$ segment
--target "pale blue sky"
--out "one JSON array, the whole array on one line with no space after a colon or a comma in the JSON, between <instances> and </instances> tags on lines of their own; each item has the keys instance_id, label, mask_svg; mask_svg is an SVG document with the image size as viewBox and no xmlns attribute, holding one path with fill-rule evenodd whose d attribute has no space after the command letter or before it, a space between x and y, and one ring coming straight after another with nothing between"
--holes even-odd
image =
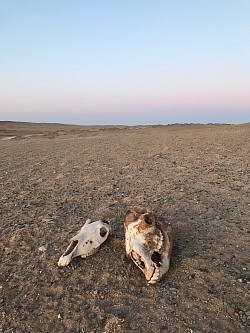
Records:
<instances>
[{"instance_id":1,"label":"pale blue sky","mask_svg":"<svg viewBox=\"0 0 250 333\"><path fill-rule=\"evenodd\" d=\"M13 120L91 124L152 124L181 122L219 122L238 123L250 121L250 0L175 1L119 0L114 1L96 0L86 1L52 0L0 0L0 120Z\"/></svg>"}]
</instances>

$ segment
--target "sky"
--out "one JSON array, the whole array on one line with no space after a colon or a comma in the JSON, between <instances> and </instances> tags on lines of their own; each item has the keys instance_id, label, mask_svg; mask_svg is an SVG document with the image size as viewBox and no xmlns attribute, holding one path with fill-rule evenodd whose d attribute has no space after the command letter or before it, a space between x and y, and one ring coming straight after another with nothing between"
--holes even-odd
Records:
<instances>
[{"instance_id":1,"label":"sky","mask_svg":"<svg viewBox=\"0 0 250 333\"><path fill-rule=\"evenodd\" d=\"M250 121L250 0L244 0L149 0L0 0L0 120L67 123L88 125L93 124L124 124L129 125L148 124L193 123L242 123Z\"/></svg>"}]
</instances>

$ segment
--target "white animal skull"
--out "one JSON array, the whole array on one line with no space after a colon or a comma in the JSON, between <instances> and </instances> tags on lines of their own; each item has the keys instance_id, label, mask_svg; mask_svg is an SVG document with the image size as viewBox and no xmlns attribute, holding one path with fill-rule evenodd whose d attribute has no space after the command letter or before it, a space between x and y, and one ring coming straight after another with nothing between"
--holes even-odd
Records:
<instances>
[{"instance_id":1,"label":"white animal skull","mask_svg":"<svg viewBox=\"0 0 250 333\"><path fill-rule=\"evenodd\" d=\"M96 221L91 223L91 219L88 219L77 235L72 238L70 244L64 253L60 258L58 262L58 266L67 266L71 261L75 257L80 256L84 258L93 254L98 251L100 246L107 238L110 232L110 224L107 220L102 220Z\"/></svg>"},{"instance_id":2,"label":"white animal skull","mask_svg":"<svg viewBox=\"0 0 250 333\"><path fill-rule=\"evenodd\" d=\"M169 269L172 246L172 229L170 224L166 224L156 221L152 213L149 209L139 206L132 206L126 213L124 222L126 254L133 260L137 267L141 269L147 279L148 283L153 284L160 280L165 275Z\"/></svg>"}]
</instances>

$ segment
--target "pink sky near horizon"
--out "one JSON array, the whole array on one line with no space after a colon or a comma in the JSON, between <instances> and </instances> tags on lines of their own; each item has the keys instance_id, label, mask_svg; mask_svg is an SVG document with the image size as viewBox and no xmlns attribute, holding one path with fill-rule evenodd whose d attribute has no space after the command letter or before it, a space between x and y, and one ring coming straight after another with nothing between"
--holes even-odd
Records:
<instances>
[{"instance_id":1,"label":"pink sky near horizon","mask_svg":"<svg viewBox=\"0 0 250 333\"><path fill-rule=\"evenodd\" d=\"M205 4L195 0L170 3L160 0L156 3L140 1L134 2L130 1L120 4L112 0L108 0L105 4L95 0L88 2L78 2L74 5L70 2L51 1L21 3L15 1L8 3L0 3L0 8L3 18L0 22L0 43L3 47L0 53L0 120L6 120L81 123L133 123L212 122L250 122L250 22L249 18L250 2L246 0L217 2L213 0Z\"/></svg>"},{"instance_id":2,"label":"pink sky near horizon","mask_svg":"<svg viewBox=\"0 0 250 333\"><path fill-rule=\"evenodd\" d=\"M106 113L111 114L123 113L127 111L129 113L134 110L139 113L156 112L159 110L171 112L178 110L185 114L198 112L203 109L214 111L220 109L238 112L250 113L250 94L247 86L242 87L238 85L236 90L234 86L229 87L211 86L209 87L205 84L185 86L184 83L165 86L156 85L152 85L136 87L117 86L113 85L103 87L96 85L88 87L73 87L71 88L67 86L58 88L52 87L43 88L39 91L38 87L22 87L15 90L11 89L2 96L0 103L0 109L10 114L19 114L23 112L27 114L36 110L45 114L50 112L61 113L73 112L77 113L92 112L98 114ZM1 113L1 118L5 115Z\"/></svg>"}]
</instances>

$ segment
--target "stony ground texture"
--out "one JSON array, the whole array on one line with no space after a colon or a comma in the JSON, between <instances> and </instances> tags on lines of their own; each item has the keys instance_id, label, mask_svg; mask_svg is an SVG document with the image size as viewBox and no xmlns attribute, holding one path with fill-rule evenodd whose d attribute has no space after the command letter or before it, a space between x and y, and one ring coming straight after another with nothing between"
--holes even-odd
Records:
<instances>
[{"instance_id":1,"label":"stony ground texture","mask_svg":"<svg viewBox=\"0 0 250 333\"><path fill-rule=\"evenodd\" d=\"M209 332L246 333L250 330L250 125L184 125L133 127L90 127L37 124L20 124L0 122L0 254L0 332L9 333L69 332L76 333L121 333L126 332L149 333L192 333ZM153 286L148 286L143 275L130 260L125 257L124 244L123 217L128 207L135 204L147 206L174 226L174 247L170 271L163 281ZM86 259L76 258L69 267L58 267L57 262L69 243L69 239L74 236L87 218L96 219L109 219L112 224L112 234L95 255Z\"/></svg>"}]
</instances>

